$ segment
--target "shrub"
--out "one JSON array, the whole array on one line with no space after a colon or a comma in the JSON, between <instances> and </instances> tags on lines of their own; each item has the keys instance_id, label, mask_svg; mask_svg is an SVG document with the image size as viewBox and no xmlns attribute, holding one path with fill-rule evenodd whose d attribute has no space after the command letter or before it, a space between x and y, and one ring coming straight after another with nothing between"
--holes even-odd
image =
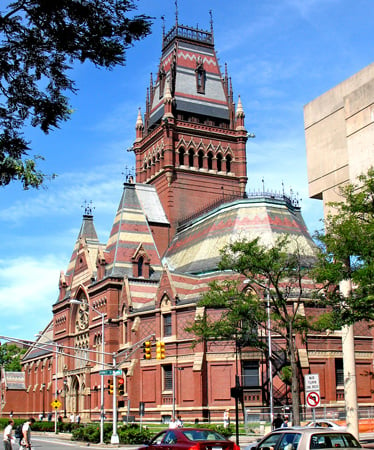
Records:
<instances>
[{"instance_id":1,"label":"shrub","mask_svg":"<svg viewBox=\"0 0 374 450\"><path fill-rule=\"evenodd\" d=\"M118 432L120 443L125 444L142 444L146 441L150 439L152 435L151 431L149 429L144 427L140 428L140 426L136 424L130 424L126 425L123 425L118 428Z\"/></svg>"}]
</instances>

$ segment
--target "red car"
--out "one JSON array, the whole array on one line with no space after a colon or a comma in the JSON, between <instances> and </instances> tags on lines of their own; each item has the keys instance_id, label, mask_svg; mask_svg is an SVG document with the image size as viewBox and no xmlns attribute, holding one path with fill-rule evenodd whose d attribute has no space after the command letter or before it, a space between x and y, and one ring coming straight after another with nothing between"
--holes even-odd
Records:
<instances>
[{"instance_id":1,"label":"red car","mask_svg":"<svg viewBox=\"0 0 374 450\"><path fill-rule=\"evenodd\" d=\"M176 429L168 429L159 433L146 444L146 447L142 447L141 450L240 450L240 447L236 445L233 441L227 439L215 431L207 429L189 428L178 428Z\"/></svg>"}]
</instances>

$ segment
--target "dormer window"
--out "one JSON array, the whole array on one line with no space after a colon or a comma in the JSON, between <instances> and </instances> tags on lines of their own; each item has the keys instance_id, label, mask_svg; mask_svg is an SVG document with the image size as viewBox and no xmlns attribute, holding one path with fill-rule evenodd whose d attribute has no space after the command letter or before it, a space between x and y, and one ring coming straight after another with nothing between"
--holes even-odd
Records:
<instances>
[{"instance_id":1,"label":"dormer window","mask_svg":"<svg viewBox=\"0 0 374 450\"><path fill-rule=\"evenodd\" d=\"M143 275L143 267L144 261L143 257L139 257L138 262L137 260L138 272L137 276L139 277L142 277Z\"/></svg>"},{"instance_id":2,"label":"dormer window","mask_svg":"<svg viewBox=\"0 0 374 450\"><path fill-rule=\"evenodd\" d=\"M203 65L203 61L201 57L198 57L196 61L196 67L195 71L196 75L196 85L197 93L204 94L205 94L205 90L206 72L204 69Z\"/></svg>"}]
</instances>

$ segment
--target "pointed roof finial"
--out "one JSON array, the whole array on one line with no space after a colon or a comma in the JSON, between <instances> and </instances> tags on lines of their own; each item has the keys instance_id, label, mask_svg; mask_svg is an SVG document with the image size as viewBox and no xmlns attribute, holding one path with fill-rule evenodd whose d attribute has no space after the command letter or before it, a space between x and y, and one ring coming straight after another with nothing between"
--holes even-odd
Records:
<instances>
[{"instance_id":1,"label":"pointed roof finial","mask_svg":"<svg viewBox=\"0 0 374 450\"><path fill-rule=\"evenodd\" d=\"M238 102L236 112L236 117L244 117L244 112L240 96L239 94L238 98Z\"/></svg>"},{"instance_id":2,"label":"pointed roof finial","mask_svg":"<svg viewBox=\"0 0 374 450\"><path fill-rule=\"evenodd\" d=\"M141 128L143 128L143 122L141 113L141 109L139 106L138 110L138 114L136 124L136 129Z\"/></svg>"},{"instance_id":3,"label":"pointed roof finial","mask_svg":"<svg viewBox=\"0 0 374 450\"><path fill-rule=\"evenodd\" d=\"M168 77L165 84L164 93L164 103L170 102L172 99L170 84L170 80Z\"/></svg>"},{"instance_id":4,"label":"pointed roof finial","mask_svg":"<svg viewBox=\"0 0 374 450\"><path fill-rule=\"evenodd\" d=\"M178 2L179 1L175 0L176 16L176 29L178 26Z\"/></svg>"},{"instance_id":5,"label":"pointed roof finial","mask_svg":"<svg viewBox=\"0 0 374 450\"><path fill-rule=\"evenodd\" d=\"M84 203L85 204L80 206L83 208L84 208L84 215L88 216L92 216L93 210L96 208L92 206L92 200L89 202L88 203L85 199Z\"/></svg>"},{"instance_id":6,"label":"pointed roof finial","mask_svg":"<svg viewBox=\"0 0 374 450\"><path fill-rule=\"evenodd\" d=\"M212 38L212 40L214 35L213 32L213 17L212 10L209 10L210 19L210 23Z\"/></svg>"},{"instance_id":7,"label":"pointed roof finial","mask_svg":"<svg viewBox=\"0 0 374 450\"><path fill-rule=\"evenodd\" d=\"M162 36L164 40L165 37L165 16L163 15L161 16L162 24Z\"/></svg>"}]
</instances>

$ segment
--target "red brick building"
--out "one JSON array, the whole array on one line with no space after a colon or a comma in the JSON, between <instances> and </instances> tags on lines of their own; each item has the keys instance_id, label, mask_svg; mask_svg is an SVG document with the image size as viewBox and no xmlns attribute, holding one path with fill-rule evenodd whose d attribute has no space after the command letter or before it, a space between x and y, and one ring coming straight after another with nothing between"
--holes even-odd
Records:
<instances>
[{"instance_id":1,"label":"red brick building","mask_svg":"<svg viewBox=\"0 0 374 450\"><path fill-rule=\"evenodd\" d=\"M139 416L140 401L145 405L145 420L167 420L175 411L186 420L222 419L225 409L235 407L230 391L235 384L236 366L235 345L231 342L211 342L191 347L195 337L184 330L204 310L196 305L211 281L225 279L229 274L218 271L219 249L236 238L260 236L262 243L270 244L278 235L287 233L300 239L307 253L313 253L313 243L304 224L298 204L293 198L262 192L252 196L246 192L247 174L246 145L248 135L244 122L245 115L240 99L235 103L227 68L221 73L214 47L213 30L205 31L176 24L163 38L162 54L157 77L148 87L145 114L138 113L133 151L136 159L136 182L130 178L125 183L108 242L101 244L96 233L91 210L87 208L67 270L60 275L58 300L53 304L53 318L38 341L56 343L30 350L23 360L26 390L25 413L37 414L57 396L60 403L59 413L79 412L83 420L100 420L101 356L104 349L106 369L112 362L111 352L123 352L117 361L125 379L124 394L118 397L119 416ZM323 405L344 406L341 338L339 333L309 336L307 342L299 342L300 381L305 373L319 373ZM266 357L255 349L245 349L238 360L238 374L244 389L244 405L252 411L269 406L269 383ZM371 330L363 325L356 325L356 361L360 404L373 405L373 381L364 374L372 369L373 343ZM274 360L274 405L286 405L289 400L288 388L279 378L279 371L286 363L280 338L274 335L272 340ZM151 359L144 360L141 344L149 336L165 343L166 359L156 359L154 345ZM113 398L108 392L108 376L104 376L104 409L107 417L111 418ZM305 314L318 314L305 298Z\"/></svg>"}]
</instances>

